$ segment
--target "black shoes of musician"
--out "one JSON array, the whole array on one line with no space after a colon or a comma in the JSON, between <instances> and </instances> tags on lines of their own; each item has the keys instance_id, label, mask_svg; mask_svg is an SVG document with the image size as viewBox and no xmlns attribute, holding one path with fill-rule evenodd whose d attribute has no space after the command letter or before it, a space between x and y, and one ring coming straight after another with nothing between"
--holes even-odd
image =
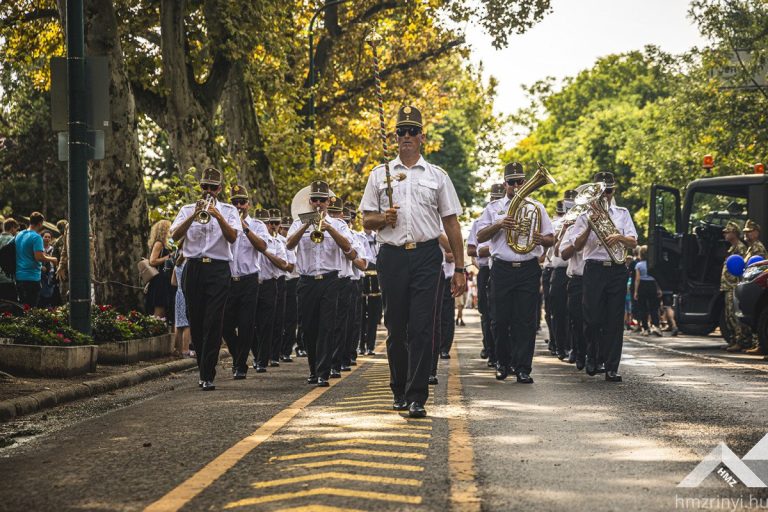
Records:
<instances>
[{"instance_id":1,"label":"black shoes of musician","mask_svg":"<svg viewBox=\"0 0 768 512\"><path fill-rule=\"evenodd\" d=\"M204 381L200 379L198 382L198 387L201 388L203 387Z\"/></svg>"},{"instance_id":2,"label":"black shoes of musician","mask_svg":"<svg viewBox=\"0 0 768 512\"><path fill-rule=\"evenodd\" d=\"M315 375L310 375L307 379L307 384L309 385L318 384L318 377Z\"/></svg>"},{"instance_id":3,"label":"black shoes of musician","mask_svg":"<svg viewBox=\"0 0 768 512\"><path fill-rule=\"evenodd\" d=\"M332 369L330 371L330 378L341 378L340 370Z\"/></svg>"},{"instance_id":4,"label":"black shoes of musician","mask_svg":"<svg viewBox=\"0 0 768 512\"><path fill-rule=\"evenodd\" d=\"M508 377L509 373L509 369L508 367L503 365L497 364L496 367L496 372L495 376L497 380L503 381L504 380Z\"/></svg>"},{"instance_id":5,"label":"black shoes of musician","mask_svg":"<svg viewBox=\"0 0 768 512\"><path fill-rule=\"evenodd\" d=\"M372 350L368 350L366 353L367 356L374 356L376 355L374 351Z\"/></svg>"},{"instance_id":6,"label":"black shoes of musician","mask_svg":"<svg viewBox=\"0 0 768 512\"><path fill-rule=\"evenodd\" d=\"M352 359L349 366L357 366L356 359ZM350 369L351 371L351 368Z\"/></svg>"},{"instance_id":7,"label":"black shoes of musician","mask_svg":"<svg viewBox=\"0 0 768 512\"><path fill-rule=\"evenodd\" d=\"M496 366L496 361L489 359L487 363L487 366L491 368L497 367Z\"/></svg>"},{"instance_id":8,"label":"black shoes of musician","mask_svg":"<svg viewBox=\"0 0 768 512\"><path fill-rule=\"evenodd\" d=\"M255 372L258 373L263 373L267 372L267 368L263 366L256 364L258 365L254 365Z\"/></svg>"},{"instance_id":9,"label":"black shoes of musician","mask_svg":"<svg viewBox=\"0 0 768 512\"><path fill-rule=\"evenodd\" d=\"M597 374L606 373L605 363L602 363L598 365L597 364L596 370L595 370Z\"/></svg>"},{"instance_id":10,"label":"black shoes of musician","mask_svg":"<svg viewBox=\"0 0 768 512\"><path fill-rule=\"evenodd\" d=\"M578 357L576 361L576 369L579 371L583 370L585 366L586 362L584 357Z\"/></svg>"},{"instance_id":11,"label":"black shoes of musician","mask_svg":"<svg viewBox=\"0 0 768 512\"><path fill-rule=\"evenodd\" d=\"M402 397L395 397L393 404L393 410L400 411L408 410L409 406L408 407L408 402Z\"/></svg>"},{"instance_id":12,"label":"black shoes of musician","mask_svg":"<svg viewBox=\"0 0 768 512\"><path fill-rule=\"evenodd\" d=\"M204 381L202 385L202 390L205 391L210 391L215 390L215 386L213 382L214 381Z\"/></svg>"},{"instance_id":13,"label":"black shoes of musician","mask_svg":"<svg viewBox=\"0 0 768 512\"><path fill-rule=\"evenodd\" d=\"M408 411L409 417L414 418L424 418L427 414L426 410L422 404L418 402L412 402L409 407Z\"/></svg>"},{"instance_id":14,"label":"black shoes of musician","mask_svg":"<svg viewBox=\"0 0 768 512\"><path fill-rule=\"evenodd\" d=\"M557 355L557 351L555 343L552 341L550 341L548 345L548 349L549 351L552 356L556 356Z\"/></svg>"},{"instance_id":15,"label":"black shoes of musician","mask_svg":"<svg viewBox=\"0 0 768 512\"><path fill-rule=\"evenodd\" d=\"M443 359L450 359L451 357L449 353L444 351L440 353L440 358Z\"/></svg>"},{"instance_id":16,"label":"black shoes of musician","mask_svg":"<svg viewBox=\"0 0 768 512\"><path fill-rule=\"evenodd\" d=\"M577 362L578 357L576 351L572 349L571 351L570 349L568 356L567 361L569 364L573 364Z\"/></svg>"},{"instance_id":17,"label":"black shoes of musician","mask_svg":"<svg viewBox=\"0 0 768 512\"><path fill-rule=\"evenodd\" d=\"M233 376L233 379L236 380L242 380L246 379L246 372L241 370L236 370Z\"/></svg>"},{"instance_id":18,"label":"black shoes of musician","mask_svg":"<svg viewBox=\"0 0 768 512\"><path fill-rule=\"evenodd\" d=\"M432 375L429 378L429 382L428 380L429 385L437 385L438 383L438 379L436 376Z\"/></svg>"},{"instance_id":19,"label":"black shoes of musician","mask_svg":"<svg viewBox=\"0 0 768 512\"><path fill-rule=\"evenodd\" d=\"M516 378L518 383L528 384L532 384L534 381L530 375L525 372L521 371L517 373L517 377Z\"/></svg>"},{"instance_id":20,"label":"black shoes of musician","mask_svg":"<svg viewBox=\"0 0 768 512\"><path fill-rule=\"evenodd\" d=\"M347 365L341 365L340 367L340 371L342 372L346 372L351 371L351 367Z\"/></svg>"},{"instance_id":21,"label":"black shoes of musician","mask_svg":"<svg viewBox=\"0 0 768 512\"><path fill-rule=\"evenodd\" d=\"M322 378L318 378L317 381L317 386L320 387L329 387L329 383L327 379Z\"/></svg>"},{"instance_id":22,"label":"black shoes of musician","mask_svg":"<svg viewBox=\"0 0 768 512\"><path fill-rule=\"evenodd\" d=\"M610 382L622 382L622 376L618 375L616 371L607 371L605 374L605 381Z\"/></svg>"},{"instance_id":23,"label":"black shoes of musician","mask_svg":"<svg viewBox=\"0 0 768 512\"><path fill-rule=\"evenodd\" d=\"M588 358L587 357L585 367L586 365L586 372L589 376L593 376L596 375L597 371L596 370L597 366L594 360Z\"/></svg>"},{"instance_id":24,"label":"black shoes of musician","mask_svg":"<svg viewBox=\"0 0 768 512\"><path fill-rule=\"evenodd\" d=\"M564 352L559 350L556 352L556 356L560 361L567 359L568 355Z\"/></svg>"},{"instance_id":25,"label":"black shoes of musician","mask_svg":"<svg viewBox=\"0 0 768 512\"><path fill-rule=\"evenodd\" d=\"M488 357L487 352L488 351L484 348L483 348L480 353L480 358L485 359Z\"/></svg>"},{"instance_id":26,"label":"black shoes of musician","mask_svg":"<svg viewBox=\"0 0 768 512\"><path fill-rule=\"evenodd\" d=\"M301 349L297 349L296 354L297 357L307 357L307 353L306 351Z\"/></svg>"},{"instance_id":27,"label":"black shoes of musician","mask_svg":"<svg viewBox=\"0 0 768 512\"><path fill-rule=\"evenodd\" d=\"M280 356L280 362L284 362L289 363L294 361L290 355Z\"/></svg>"},{"instance_id":28,"label":"black shoes of musician","mask_svg":"<svg viewBox=\"0 0 768 512\"><path fill-rule=\"evenodd\" d=\"M275 360L270 360L269 365L269 367L279 367L280 365L279 361Z\"/></svg>"}]
</instances>

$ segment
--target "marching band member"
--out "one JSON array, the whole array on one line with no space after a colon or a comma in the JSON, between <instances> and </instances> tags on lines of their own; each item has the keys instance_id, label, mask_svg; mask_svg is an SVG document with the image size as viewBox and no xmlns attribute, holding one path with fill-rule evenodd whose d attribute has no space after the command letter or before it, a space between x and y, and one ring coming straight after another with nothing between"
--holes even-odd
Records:
<instances>
[{"instance_id":1,"label":"marching band member","mask_svg":"<svg viewBox=\"0 0 768 512\"><path fill-rule=\"evenodd\" d=\"M296 291L299 275L295 268L296 262L296 250L286 250L286 260L290 269L287 274L286 279L286 285L284 326L282 334L282 346L280 362L292 362L293 360L291 356L294 346L297 346L297 356L304 352L303 345L297 345L297 324L298 318L297 311L298 305ZM287 245L287 233L293 221L292 217L283 217L281 221L280 229L279 233L283 242Z\"/></svg>"},{"instance_id":2,"label":"marching band member","mask_svg":"<svg viewBox=\"0 0 768 512\"><path fill-rule=\"evenodd\" d=\"M242 229L232 247L233 259L230 263L231 281L224 316L223 336L230 350L233 360L233 375L236 380L245 379L247 371L247 359L253 342L259 289L260 253L266 251L269 234L263 222L252 218L248 215L249 199L247 189L241 185L234 185L231 190L231 201L238 211L241 221Z\"/></svg>"},{"instance_id":3,"label":"marching band member","mask_svg":"<svg viewBox=\"0 0 768 512\"><path fill-rule=\"evenodd\" d=\"M302 323L305 343L307 348L310 373L307 383L324 387L328 386L333 354L333 339L334 321L340 285L339 274L343 267L345 259L354 258L355 254L351 244L347 226L342 220L327 217L327 207L330 194L328 184L322 181L315 181L311 183L310 202L323 216L317 229L325 235L319 243L313 242L309 229L310 223L295 219L288 233L287 248L297 250L297 268L300 275L297 291L299 302L299 315Z\"/></svg>"},{"instance_id":4,"label":"marching band member","mask_svg":"<svg viewBox=\"0 0 768 512\"><path fill-rule=\"evenodd\" d=\"M428 384L437 386L438 382L437 374L439 359L450 359L450 350L455 332L454 314L455 310L455 299L451 292L451 282L455 269L455 261L446 235L442 233L439 239L441 248L443 252L443 261L441 271L441 278L438 286L437 295L438 299L436 324L435 337L432 343L432 366Z\"/></svg>"},{"instance_id":5,"label":"marching band member","mask_svg":"<svg viewBox=\"0 0 768 512\"><path fill-rule=\"evenodd\" d=\"M561 360L567 359L571 349L568 328L567 299L567 262L556 254L554 245L547 252L547 258L552 268L549 295L551 323L553 331L557 357ZM563 222L562 217L565 213L564 201L557 201L556 217L553 223L554 232L559 233Z\"/></svg>"},{"instance_id":6,"label":"marching band member","mask_svg":"<svg viewBox=\"0 0 768 512\"><path fill-rule=\"evenodd\" d=\"M278 209L269 209L269 230L270 234L275 240L278 246L276 253L281 260L277 266L275 314L273 325L272 344L271 346L269 367L279 367L279 361L282 355L284 321L285 315L286 277L293 267L287 260L286 239L280 235L279 231L282 218L282 212Z\"/></svg>"},{"instance_id":7,"label":"marching band member","mask_svg":"<svg viewBox=\"0 0 768 512\"><path fill-rule=\"evenodd\" d=\"M584 370L587 353L587 345L584 330L582 306L583 288L583 277L584 261L582 251L576 251L574 247L574 235L573 222L566 226L560 242L556 249L561 257L568 262L567 270L568 280L567 290L568 298L567 306L571 340L571 352L569 356L569 362L575 358L576 367L578 371ZM569 195L576 196L567 191L565 197L566 208L568 208Z\"/></svg>"},{"instance_id":8,"label":"marching band member","mask_svg":"<svg viewBox=\"0 0 768 512\"><path fill-rule=\"evenodd\" d=\"M583 278L583 315L588 346L587 350L586 371L590 376L605 371L605 380L611 382L620 382L622 379L618 372L623 344L624 299L626 294L627 270L624 261L614 262L606 249L589 225L586 215L596 215L588 212L580 216L573 227L574 247L577 252L582 250L585 263ZM613 199L616 185L614 175L610 172L597 172L592 180L596 183L602 182L605 186L603 195L599 200L606 204L605 208L618 232L608 235L606 242L611 247L620 244L631 249L637 246L637 233L630 214L627 209L615 205Z\"/></svg>"},{"instance_id":9,"label":"marching band member","mask_svg":"<svg viewBox=\"0 0 768 512\"><path fill-rule=\"evenodd\" d=\"M451 285L454 296L464 292L466 285L461 232L457 217L462 211L455 189L446 172L426 161L419 152L425 141L421 112L413 106L403 106L398 113L396 127L399 155L387 165L379 165L370 174L360 207L363 212L364 227L378 231L378 238L382 245L377 258L377 267L385 306L384 319L388 330L387 351L395 410L408 410L411 417L426 416L424 405L429 395L429 377L431 369L434 322L438 302L435 292L440 276L442 256L438 243L442 222L456 260L456 271Z\"/></svg>"},{"instance_id":10,"label":"marching band member","mask_svg":"<svg viewBox=\"0 0 768 512\"><path fill-rule=\"evenodd\" d=\"M357 345L360 337L362 318L362 281L368 266L368 262L370 258L366 235L362 232L354 231L353 222L357 215L357 211L350 207L344 207L343 218L347 223L353 238L357 257L353 262L353 273L351 277L354 288L351 298L350 307L347 323L345 352L348 356L350 365L355 365L357 356Z\"/></svg>"},{"instance_id":11,"label":"marching band member","mask_svg":"<svg viewBox=\"0 0 768 512\"><path fill-rule=\"evenodd\" d=\"M516 373L518 383L534 383L530 375L535 341L538 297L542 271L538 260L544 253L544 248L554 244L553 228L550 219L541 203L529 198L541 218L541 231L532 233L531 241L535 247L526 254L517 253L507 242L507 232L518 229L518 223L513 217L507 215L511 200L525 181L522 164L513 162L506 166L504 174L506 197L492 202L486 207L479 222L477 238L480 243L490 241L492 259L490 296L496 328L494 333L497 362L496 379L505 380L510 372Z\"/></svg>"},{"instance_id":12,"label":"marching band member","mask_svg":"<svg viewBox=\"0 0 768 512\"><path fill-rule=\"evenodd\" d=\"M171 226L171 237L176 240L186 237L182 252L187 260L184 272L183 289L185 294L192 341L195 348L199 371L199 385L205 391L215 390L214 381L221 343L223 315L230 283L230 263L233 259L232 246L242 229L242 222L236 207L216 200L221 188L221 172L214 168L207 168L202 173L200 184L205 196L203 200L182 207Z\"/></svg>"},{"instance_id":13,"label":"marching band member","mask_svg":"<svg viewBox=\"0 0 768 512\"><path fill-rule=\"evenodd\" d=\"M362 299L362 320L361 333L358 354L363 355L374 356L377 327L381 321L383 308L376 266L376 262L379 249L376 232L370 229L364 229L364 234L367 244L368 265L364 279L369 283Z\"/></svg>"}]
</instances>

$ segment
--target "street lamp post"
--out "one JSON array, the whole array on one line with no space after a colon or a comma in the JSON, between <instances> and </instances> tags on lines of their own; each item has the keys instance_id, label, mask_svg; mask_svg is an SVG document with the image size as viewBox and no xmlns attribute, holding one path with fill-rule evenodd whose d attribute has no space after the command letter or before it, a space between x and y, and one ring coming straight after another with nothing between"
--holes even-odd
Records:
<instances>
[{"instance_id":1,"label":"street lamp post","mask_svg":"<svg viewBox=\"0 0 768 512\"><path fill-rule=\"evenodd\" d=\"M314 95L315 77L314 48L314 24L319 15L328 8L334 6L351 1L349 0L331 0L315 10L308 27L309 37L309 79L310 91L308 121L310 132L310 138L309 142L310 148L310 168L313 172L315 168L315 99Z\"/></svg>"}]
</instances>

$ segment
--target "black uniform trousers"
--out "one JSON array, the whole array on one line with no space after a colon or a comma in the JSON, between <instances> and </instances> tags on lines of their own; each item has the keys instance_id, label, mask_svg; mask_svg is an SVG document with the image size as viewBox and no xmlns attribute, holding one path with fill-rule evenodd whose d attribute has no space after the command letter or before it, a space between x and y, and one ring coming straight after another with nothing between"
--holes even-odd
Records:
<instances>
[{"instance_id":1,"label":"black uniform trousers","mask_svg":"<svg viewBox=\"0 0 768 512\"><path fill-rule=\"evenodd\" d=\"M604 363L607 371L618 371L623 345L623 331L624 309L627 281L627 267L623 264L604 263L599 261L587 260L585 264L583 279L583 311L587 344L587 358L594 358L596 364Z\"/></svg>"},{"instance_id":2,"label":"black uniform trousers","mask_svg":"<svg viewBox=\"0 0 768 512\"><path fill-rule=\"evenodd\" d=\"M362 322L360 342L359 350L374 350L376 341L377 329L382 317L383 306L381 293L377 295L371 295L362 297L362 314L363 318ZM368 266L368 270L376 270L376 265L372 263Z\"/></svg>"},{"instance_id":3,"label":"black uniform trousers","mask_svg":"<svg viewBox=\"0 0 768 512\"><path fill-rule=\"evenodd\" d=\"M425 403L429 395L428 382L431 369L433 346L436 342L435 333L439 310L439 282L441 278L442 253L436 240L418 244L414 249L388 245L382 245L377 261L384 307L384 323L388 330L387 353L390 370L390 387L396 399L404 399L408 402Z\"/></svg>"},{"instance_id":4,"label":"black uniform trousers","mask_svg":"<svg viewBox=\"0 0 768 512\"><path fill-rule=\"evenodd\" d=\"M558 354L567 354L571 347L568 325L568 312L567 303L568 299L567 288L567 267L555 267L552 272L550 283L549 301L551 304L550 308L551 314L551 322L554 333L554 337Z\"/></svg>"},{"instance_id":5,"label":"black uniform trousers","mask_svg":"<svg viewBox=\"0 0 768 512\"><path fill-rule=\"evenodd\" d=\"M490 274L490 268L487 266L480 266L477 278L478 310L481 316L482 344L490 360L494 360L493 353L494 348L493 335L491 327L491 320L490 309L488 301L488 290Z\"/></svg>"},{"instance_id":6,"label":"black uniform trousers","mask_svg":"<svg viewBox=\"0 0 768 512\"><path fill-rule=\"evenodd\" d=\"M277 279L273 278L261 282L259 290L256 321L256 327L254 339L251 349L255 365L262 367L267 367L271 356L277 300Z\"/></svg>"},{"instance_id":7,"label":"black uniform trousers","mask_svg":"<svg viewBox=\"0 0 768 512\"><path fill-rule=\"evenodd\" d=\"M349 365L349 358L345 356L345 346L347 338L347 327L353 288L352 280L348 277L339 278L340 282L335 320L334 331L331 342L332 352L332 368L338 371L342 365Z\"/></svg>"},{"instance_id":8,"label":"black uniform trousers","mask_svg":"<svg viewBox=\"0 0 768 512\"><path fill-rule=\"evenodd\" d=\"M533 258L523 262L509 262L498 259L494 259L491 271L491 282L490 297L496 329L495 334L497 365L507 366L526 373L531 373L535 341L538 297L542 272L537 259Z\"/></svg>"},{"instance_id":9,"label":"black uniform trousers","mask_svg":"<svg viewBox=\"0 0 768 512\"><path fill-rule=\"evenodd\" d=\"M231 276L229 262L224 260L194 259L190 258L185 266L183 278L183 289L186 299L187 315L190 325L191 340L194 346L201 380L206 381L213 381L215 377L222 337L224 311L230 285Z\"/></svg>"},{"instance_id":10,"label":"black uniform trousers","mask_svg":"<svg viewBox=\"0 0 768 512\"><path fill-rule=\"evenodd\" d=\"M297 313L298 306L297 299L297 291L298 278L294 278L285 280L285 299L284 326L282 334L282 348L280 354L284 356L290 356L297 339L297 322L298 318Z\"/></svg>"},{"instance_id":11,"label":"black uniform trousers","mask_svg":"<svg viewBox=\"0 0 768 512\"><path fill-rule=\"evenodd\" d=\"M441 330L439 352L444 353L450 352L453 343L455 332L455 299L452 295L451 290L451 278L443 278L443 290L441 304L440 322Z\"/></svg>"},{"instance_id":12,"label":"black uniform trousers","mask_svg":"<svg viewBox=\"0 0 768 512\"><path fill-rule=\"evenodd\" d=\"M582 360L586 358L587 351L583 320L583 280L582 276L573 275L568 281L568 317L571 334L571 341L572 349L576 351L577 359Z\"/></svg>"},{"instance_id":13,"label":"black uniform trousers","mask_svg":"<svg viewBox=\"0 0 768 512\"><path fill-rule=\"evenodd\" d=\"M350 297L349 313L347 319L346 339L343 357L343 364L348 365L357 358L357 345L360 338L361 327L362 293L362 279L351 280L352 286Z\"/></svg>"},{"instance_id":14,"label":"black uniform trousers","mask_svg":"<svg viewBox=\"0 0 768 512\"><path fill-rule=\"evenodd\" d=\"M333 354L333 340L336 321L337 305L342 281L337 277L339 272L335 271L322 275L322 279L317 279L313 276L301 276L297 287L299 314L303 326L304 340L307 352L310 375L325 379L329 378Z\"/></svg>"},{"instance_id":15,"label":"black uniform trousers","mask_svg":"<svg viewBox=\"0 0 768 512\"><path fill-rule=\"evenodd\" d=\"M555 332L551 320L551 306L550 297L551 279L553 268L551 267L545 267L542 272L541 282L543 291L544 313L545 320L548 330L550 347L555 347L556 345Z\"/></svg>"},{"instance_id":16,"label":"black uniform trousers","mask_svg":"<svg viewBox=\"0 0 768 512\"><path fill-rule=\"evenodd\" d=\"M273 323L273 329L271 349L269 357L270 361L278 361L281 354L283 341L282 337L284 325L285 309L285 301L286 291L285 276L280 276L276 281L275 315Z\"/></svg>"},{"instance_id":17,"label":"black uniform trousers","mask_svg":"<svg viewBox=\"0 0 768 512\"><path fill-rule=\"evenodd\" d=\"M435 341L432 344L432 358L431 375L436 377L438 365L440 359L439 355L442 350L442 341L444 337L444 331L446 327L443 316L445 313L444 308L446 283L450 294L450 280L445 278L442 271L438 286L438 317L434 334ZM455 324L451 326L455 328Z\"/></svg>"},{"instance_id":18,"label":"black uniform trousers","mask_svg":"<svg viewBox=\"0 0 768 512\"><path fill-rule=\"evenodd\" d=\"M233 359L233 368L238 371L247 372L247 360L253 341L255 329L259 286L258 272L250 275L232 279L225 308L224 316L223 337L226 342Z\"/></svg>"}]
</instances>

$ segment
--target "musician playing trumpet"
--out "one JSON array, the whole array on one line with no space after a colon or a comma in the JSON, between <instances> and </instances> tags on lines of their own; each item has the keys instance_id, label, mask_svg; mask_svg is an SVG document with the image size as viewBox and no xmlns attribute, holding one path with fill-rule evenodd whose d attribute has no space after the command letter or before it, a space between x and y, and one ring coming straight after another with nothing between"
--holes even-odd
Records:
<instances>
[{"instance_id":1,"label":"musician playing trumpet","mask_svg":"<svg viewBox=\"0 0 768 512\"><path fill-rule=\"evenodd\" d=\"M505 380L510 373L514 373L519 383L533 383L531 376L537 321L538 298L541 275L539 259L544 253L544 248L554 245L554 230L549 216L541 203L529 198L519 207L527 213L524 219L510 211L510 205L519 193L524 193L525 176L520 162L512 162L505 167L504 175L506 196L488 204L479 220L477 238L479 244L490 240L490 251L492 259L489 297L495 325L494 336L497 380ZM525 247L508 242L509 235L525 242Z\"/></svg>"},{"instance_id":2,"label":"musician playing trumpet","mask_svg":"<svg viewBox=\"0 0 768 512\"><path fill-rule=\"evenodd\" d=\"M621 382L622 378L618 373L623 345L624 300L626 293L628 272L623 256L625 248L633 249L637 244L637 233L629 211L615 205L614 197L616 186L614 175L610 172L599 172L594 175L593 182L599 184L603 191L598 200L602 203L592 207L578 218L573 228L573 246L575 251L583 251L584 266L583 277L583 318L587 343L586 371L590 376L604 372L606 382ZM600 212L607 212L607 219Z\"/></svg>"}]
</instances>

